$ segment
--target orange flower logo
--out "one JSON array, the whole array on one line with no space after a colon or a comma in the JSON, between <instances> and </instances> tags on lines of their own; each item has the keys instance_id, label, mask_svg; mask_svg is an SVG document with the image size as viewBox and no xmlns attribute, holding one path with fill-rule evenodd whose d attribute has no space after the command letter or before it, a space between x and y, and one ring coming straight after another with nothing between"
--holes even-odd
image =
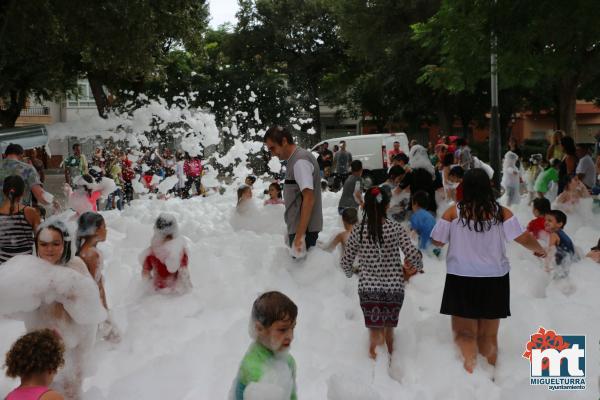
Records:
<instances>
[{"instance_id":1,"label":"orange flower logo","mask_svg":"<svg viewBox=\"0 0 600 400\"><path fill-rule=\"evenodd\" d=\"M542 327L540 327L537 333L533 334L530 341L526 345L526 350L522 356L531 361L533 348L542 350L549 349L555 349L559 352L570 347L570 343L564 341L562 336L556 334L556 332L552 330L546 330ZM542 361L542 370L545 370L549 368L549 360L545 357ZM563 358L561 362L566 361Z\"/></svg>"}]
</instances>

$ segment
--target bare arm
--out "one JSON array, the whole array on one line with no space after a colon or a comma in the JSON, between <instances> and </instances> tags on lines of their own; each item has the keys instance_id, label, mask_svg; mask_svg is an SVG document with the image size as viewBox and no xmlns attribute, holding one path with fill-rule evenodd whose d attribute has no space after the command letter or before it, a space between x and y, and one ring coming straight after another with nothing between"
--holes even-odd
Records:
<instances>
[{"instance_id":1,"label":"bare arm","mask_svg":"<svg viewBox=\"0 0 600 400\"><path fill-rule=\"evenodd\" d=\"M299 245L302 238L307 232L308 226L313 209L314 205L314 194L313 190L307 188L302 191L302 203L301 207L300 220L297 227L296 232L294 243L294 247L300 247Z\"/></svg>"},{"instance_id":2,"label":"bare arm","mask_svg":"<svg viewBox=\"0 0 600 400\"><path fill-rule=\"evenodd\" d=\"M35 232L39 224L40 224L41 218L39 213L38 210L32 207L25 207L24 212L27 222L31 225L34 232Z\"/></svg>"},{"instance_id":3,"label":"bare arm","mask_svg":"<svg viewBox=\"0 0 600 400\"><path fill-rule=\"evenodd\" d=\"M101 301L106 310L107 308L108 310L105 292L103 282L103 278L101 277L97 280L96 278L98 273L99 263L99 256L96 250L88 249L81 252L80 256L85 263L93 279L97 282L99 290Z\"/></svg>"},{"instance_id":4,"label":"bare arm","mask_svg":"<svg viewBox=\"0 0 600 400\"><path fill-rule=\"evenodd\" d=\"M40 400L64 400L64 397L60 394L59 393L52 390L50 390L42 395L39 399Z\"/></svg>"},{"instance_id":5,"label":"bare arm","mask_svg":"<svg viewBox=\"0 0 600 400\"><path fill-rule=\"evenodd\" d=\"M546 251L535 238L530 232L525 232L518 237L513 239L518 243L529 250L533 252L535 256L542 257L546 257Z\"/></svg>"},{"instance_id":6,"label":"bare arm","mask_svg":"<svg viewBox=\"0 0 600 400\"><path fill-rule=\"evenodd\" d=\"M329 243L324 246L323 245L323 250L330 252L332 252L342 241L342 234L344 233L339 233L333 237Z\"/></svg>"},{"instance_id":7,"label":"bare arm","mask_svg":"<svg viewBox=\"0 0 600 400\"><path fill-rule=\"evenodd\" d=\"M457 218L456 206L450 206L444 213L441 218L447 221L450 222ZM438 247L442 247L446 244L445 243L437 241L431 238L431 242L434 246Z\"/></svg>"},{"instance_id":8,"label":"bare arm","mask_svg":"<svg viewBox=\"0 0 600 400\"><path fill-rule=\"evenodd\" d=\"M41 185L39 184L35 184L37 185L32 186L31 191L34 197L35 197L39 204L45 205L49 205L51 203L48 203L44 197L44 191Z\"/></svg>"}]
</instances>

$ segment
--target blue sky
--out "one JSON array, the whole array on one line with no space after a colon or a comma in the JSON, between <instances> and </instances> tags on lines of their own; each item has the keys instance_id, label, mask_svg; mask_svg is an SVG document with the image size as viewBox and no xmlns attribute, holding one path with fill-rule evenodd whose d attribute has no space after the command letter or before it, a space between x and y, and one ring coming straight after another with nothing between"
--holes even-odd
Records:
<instances>
[{"instance_id":1,"label":"blue sky","mask_svg":"<svg viewBox=\"0 0 600 400\"><path fill-rule=\"evenodd\" d=\"M211 19L210 23L211 27L216 27L223 23L228 22L235 24L235 15L237 11L238 7L238 0L209 0L210 11L211 15Z\"/></svg>"}]
</instances>

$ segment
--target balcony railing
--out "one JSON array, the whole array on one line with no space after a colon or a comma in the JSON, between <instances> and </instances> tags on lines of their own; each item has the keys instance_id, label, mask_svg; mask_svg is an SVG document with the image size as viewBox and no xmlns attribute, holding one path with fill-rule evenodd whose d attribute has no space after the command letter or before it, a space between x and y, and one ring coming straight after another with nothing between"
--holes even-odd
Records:
<instances>
[{"instance_id":1,"label":"balcony railing","mask_svg":"<svg viewBox=\"0 0 600 400\"><path fill-rule=\"evenodd\" d=\"M36 106L32 107L29 107L22 109L20 115L21 117L26 116L46 116L50 115L49 107L45 106Z\"/></svg>"}]
</instances>

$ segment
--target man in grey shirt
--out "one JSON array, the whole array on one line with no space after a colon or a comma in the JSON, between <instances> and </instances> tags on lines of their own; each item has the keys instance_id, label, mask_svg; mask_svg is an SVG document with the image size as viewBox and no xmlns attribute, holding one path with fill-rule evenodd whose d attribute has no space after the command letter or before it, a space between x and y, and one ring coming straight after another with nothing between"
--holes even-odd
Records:
<instances>
[{"instance_id":1,"label":"man in grey shirt","mask_svg":"<svg viewBox=\"0 0 600 400\"><path fill-rule=\"evenodd\" d=\"M270 127L264 135L264 141L269 151L281 160L287 160L287 164L283 194L285 206L285 212L284 217L290 244L295 254L301 254L305 243L307 249L317 244L318 233L322 230L323 220L320 184L321 180L318 162L311 152L301 148L296 145L289 130L281 127Z\"/></svg>"},{"instance_id":2,"label":"man in grey shirt","mask_svg":"<svg viewBox=\"0 0 600 400\"><path fill-rule=\"evenodd\" d=\"M576 169L576 173L579 178L585 185L589 190L595 186L597 178L597 173L595 164L590 155L588 148L585 144L578 144L576 148L576 154L579 159Z\"/></svg>"},{"instance_id":3,"label":"man in grey shirt","mask_svg":"<svg viewBox=\"0 0 600 400\"><path fill-rule=\"evenodd\" d=\"M350 164L352 161L352 154L346 150L346 142L341 140L340 145L340 150L336 153L335 153L333 161L334 165L334 170L340 183L343 184L348 176L348 172Z\"/></svg>"},{"instance_id":4,"label":"man in grey shirt","mask_svg":"<svg viewBox=\"0 0 600 400\"><path fill-rule=\"evenodd\" d=\"M364 188L362 177L363 169L361 160L354 160L351 164L351 175L346 180L344 184L341 197L338 206L338 211L340 216L346 208L354 208L356 209L364 204L362 195Z\"/></svg>"}]
</instances>

